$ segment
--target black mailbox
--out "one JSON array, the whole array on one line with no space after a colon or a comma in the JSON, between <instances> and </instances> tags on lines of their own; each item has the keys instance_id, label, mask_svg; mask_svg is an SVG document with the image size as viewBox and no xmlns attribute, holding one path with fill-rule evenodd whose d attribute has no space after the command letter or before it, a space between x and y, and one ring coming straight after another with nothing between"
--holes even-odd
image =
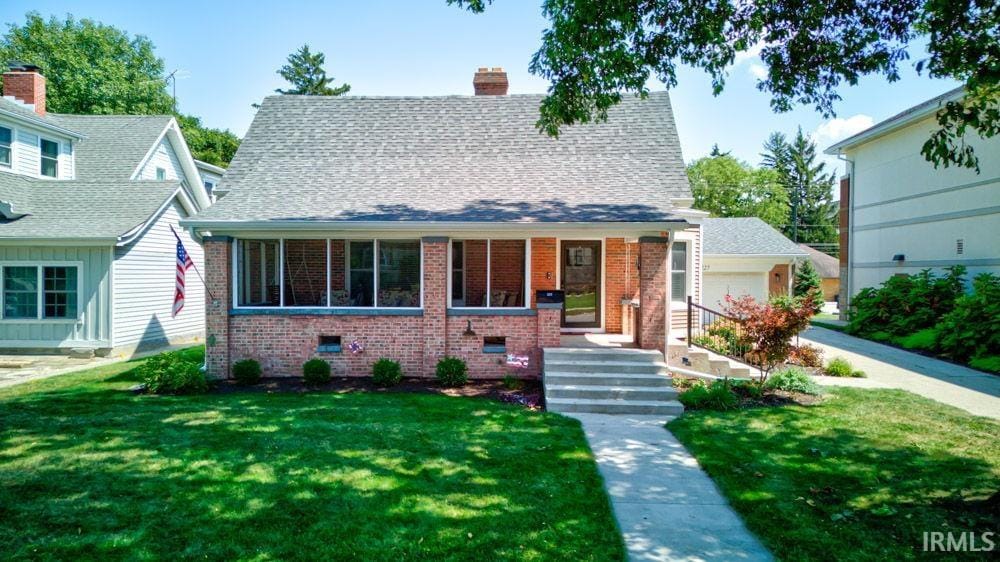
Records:
<instances>
[{"instance_id":1,"label":"black mailbox","mask_svg":"<svg viewBox=\"0 0 1000 562\"><path fill-rule=\"evenodd\" d=\"M564 303L564 291L560 290L536 290L536 301L539 303Z\"/></svg>"}]
</instances>

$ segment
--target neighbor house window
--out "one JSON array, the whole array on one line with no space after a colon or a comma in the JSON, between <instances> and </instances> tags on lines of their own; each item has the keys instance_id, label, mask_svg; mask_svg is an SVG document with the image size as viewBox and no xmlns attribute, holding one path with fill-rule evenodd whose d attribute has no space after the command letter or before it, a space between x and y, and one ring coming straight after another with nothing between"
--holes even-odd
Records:
<instances>
[{"instance_id":1,"label":"neighbor house window","mask_svg":"<svg viewBox=\"0 0 1000 562\"><path fill-rule=\"evenodd\" d=\"M41 154L41 165L40 169L41 175L55 178L58 174L59 143L41 138L40 144Z\"/></svg>"},{"instance_id":2,"label":"neighbor house window","mask_svg":"<svg viewBox=\"0 0 1000 562\"><path fill-rule=\"evenodd\" d=\"M236 247L237 289L237 306L330 307L361 307L420 308L421 302L422 261L420 240L285 239L281 240L239 240Z\"/></svg>"},{"instance_id":3,"label":"neighbor house window","mask_svg":"<svg viewBox=\"0 0 1000 562\"><path fill-rule=\"evenodd\" d=\"M3 266L3 317L9 319L74 319L78 316L79 271L77 266L18 266Z\"/></svg>"},{"instance_id":4,"label":"neighbor house window","mask_svg":"<svg viewBox=\"0 0 1000 562\"><path fill-rule=\"evenodd\" d=\"M673 243L672 249L671 268L671 300L678 302L686 302L688 293L687 282L687 264L688 242L679 241Z\"/></svg>"},{"instance_id":5,"label":"neighbor house window","mask_svg":"<svg viewBox=\"0 0 1000 562\"><path fill-rule=\"evenodd\" d=\"M156 176L156 180L162 181L166 179L166 171L164 168L158 167L155 171Z\"/></svg>"},{"instance_id":6,"label":"neighbor house window","mask_svg":"<svg viewBox=\"0 0 1000 562\"><path fill-rule=\"evenodd\" d=\"M7 167L12 167L12 152L13 134L11 128L0 127L0 166Z\"/></svg>"},{"instance_id":7,"label":"neighbor house window","mask_svg":"<svg viewBox=\"0 0 1000 562\"><path fill-rule=\"evenodd\" d=\"M450 301L452 307L520 308L526 305L526 266L527 244L525 240L464 240L452 242L451 278L452 284Z\"/></svg>"},{"instance_id":8,"label":"neighbor house window","mask_svg":"<svg viewBox=\"0 0 1000 562\"><path fill-rule=\"evenodd\" d=\"M279 257L280 251L280 240L238 240L238 305L243 306L280 306Z\"/></svg>"}]
</instances>

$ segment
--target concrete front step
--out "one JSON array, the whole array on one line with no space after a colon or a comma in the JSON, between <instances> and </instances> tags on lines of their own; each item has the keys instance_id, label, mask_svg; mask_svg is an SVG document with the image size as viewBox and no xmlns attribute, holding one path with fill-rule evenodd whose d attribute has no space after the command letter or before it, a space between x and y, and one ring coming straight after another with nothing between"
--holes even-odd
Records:
<instances>
[{"instance_id":1,"label":"concrete front step","mask_svg":"<svg viewBox=\"0 0 1000 562\"><path fill-rule=\"evenodd\" d=\"M672 387L672 382L669 376L662 374L612 373L597 373L545 372L544 377L545 386L554 385L612 386L668 387Z\"/></svg>"},{"instance_id":2,"label":"concrete front step","mask_svg":"<svg viewBox=\"0 0 1000 562\"><path fill-rule=\"evenodd\" d=\"M549 411L560 412L648 415L659 415L676 416L683 413L683 405L674 400L657 400L653 401L641 400L615 400L560 398L546 399L546 406Z\"/></svg>"},{"instance_id":3,"label":"concrete front step","mask_svg":"<svg viewBox=\"0 0 1000 562\"><path fill-rule=\"evenodd\" d=\"M546 357L544 363L544 372L549 373L567 372L576 373L602 373L611 372L618 373L667 374L667 364L661 361L649 362L586 360L571 360L565 359L553 360Z\"/></svg>"},{"instance_id":4,"label":"concrete front step","mask_svg":"<svg viewBox=\"0 0 1000 562\"><path fill-rule=\"evenodd\" d=\"M558 398L575 398L605 400L636 400L641 401L662 400L666 401L675 400L678 393L674 388L667 386L622 386L600 385L564 385L552 384L545 387L546 400Z\"/></svg>"},{"instance_id":5,"label":"concrete front step","mask_svg":"<svg viewBox=\"0 0 1000 562\"><path fill-rule=\"evenodd\" d=\"M625 361L633 363L663 363L663 356L658 350L648 350L624 348L545 348L544 355L547 361Z\"/></svg>"}]
</instances>

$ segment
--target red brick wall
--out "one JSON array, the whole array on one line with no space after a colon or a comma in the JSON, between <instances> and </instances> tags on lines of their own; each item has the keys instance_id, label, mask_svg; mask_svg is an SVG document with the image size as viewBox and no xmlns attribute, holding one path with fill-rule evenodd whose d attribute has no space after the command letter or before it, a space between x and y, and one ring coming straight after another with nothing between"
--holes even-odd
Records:
<instances>
[{"instance_id":1,"label":"red brick wall","mask_svg":"<svg viewBox=\"0 0 1000 562\"><path fill-rule=\"evenodd\" d=\"M345 258L345 240L330 240L330 279L331 291L342 291L346 290L345 281L345 273L346 269Z\"/></svg>"},{"instance_id":2,"label":"red brick wall","mask_svg":"<svg viewBox=\"0 0 1000 562\"><path fill-rule=\"evenodd\" d=\"M531 286L532 290L531 301L531 307L535 307L536 301L534 292L538 290L557 290L556 281L558 264L557 243L556 238L532 238L531 243Z\"/></svg>"},{"instance_id":3,"label":"red brick wall","mask_svg":"<svg viewBox=\"0 0 1000 562\"><path fill-rule=\"evenodd\" d=\"M500 316L461 315L447 317L447 355L461 357L467 361L471 378L500 378L508 374L517 376L538 377L541 355L538 343L538 316ZM482 353L483 337L502 336L506 337L506 353L529 355L529 369L516 369L505 366L506 355L499 353ZM464 336L470 320L476 336ZM555 320L555 326L558 331L559 316ZM433 364L429 375L433 377Z\"/></svg>"},{"instance_id":4,"label":"red brick wall","mask_svg":"<svg viewBox=\"0 0 1000 562\"><path fill-rule=\"evenodd\" d=\"M423 346L423 376L433 376L436 364L446 353L446 330L448 262L447 258L448 242L444 237L433 241L423 241L423 318L422 336Z\"/></svg>"},{"instance_id":5,"label":"red brick wall","mask_svg":"<svg viewBox=\"0 0 1000 562\"><path fill-rule=\"evenodd\" d=\"M626 297L627 276L626 271L626 244L623 238L608 238L605 242L605 294L604 298L605 304L605 328L607 333L622 333L621 299Z\"/></svg>"},{"instance_id":6,"label":"red brick wall","mask_svg":"<svg viewBox=\"0 0 1000 562\"><path fill-rule=\"evenodd\" d=\"M464 244L465 250L465 276L466 280L465 307L486 306L487 240L465 240Z\"/></svg>"},{"instance_id":7,"label":"red brick wall","mask_svg":"<svg viewBox=\"0 0 1000 562\"><path fill-rule=\"evenodd\" d=\"M640 242L640 303L638 345L644 349L659 349L664 352L666 335L667 293L668 266L667 259L667 244L659 242Z\"/></svg>"},{"instance_id":8,"label":"red brick wall","mask_svg":"<svg viewBox=\"0 0 1000 562\"><path fill-rule=\"evenodd\" d=\"M504 306L509 307L513 306L520 307L524 306L525 250L525 240L492 240L490 250L490 289L495 299L499 292L506 292ZM500 306L499 302L491 302L491 306ZM512 300L513 304L505 301Z\"/></svg>"},{"instance_id":9,"label":"red brick wall","mask_svg":"<svg viewBox=\"0 0 1000 562\"><path fill-rule=\"evenodd\" d=\"M789 281L790 275L790 268L789 264L776 264L768 274L769 294L772 296L788 294Z\"/></svg>"},{"instance_id":10,"label":"red brick wall","mask_svg":"<svg viewBox=\"0 0 1000 562\"><path fill-rule=\"evenodd\" d=\"M203 243L206 291L206 369L209 376L216 378L225 378L229 376L230 357L229 352L229 311L232 301L230 267L231 244L228 240L207 238Z\"/></svg>"}]
</instances>

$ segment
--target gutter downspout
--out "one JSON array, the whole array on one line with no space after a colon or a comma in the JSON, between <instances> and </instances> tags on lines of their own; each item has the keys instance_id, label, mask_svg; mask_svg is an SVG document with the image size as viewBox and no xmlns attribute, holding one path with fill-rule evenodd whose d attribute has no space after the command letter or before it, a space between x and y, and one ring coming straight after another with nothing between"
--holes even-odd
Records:
<instances>
[{"instance_id":1,"label":"gutter downspout","mask_svg":"<svg viewBox=\"0 0 1000 562\"><path fill-rule=\"evenodd\" d=\"M855 165L854 161L840 154L836 154L837 159L844 161L848 170L847 174L849 185L848 195L849 197L847 235L848 247L847 273L845 299L846 302L837 304L842 316L846 318L850 305L853 294L853 283L854 277L853 272L855 255L854 251L855 239L854 233L855 219Z\"/></svg>"}]
</instances>

